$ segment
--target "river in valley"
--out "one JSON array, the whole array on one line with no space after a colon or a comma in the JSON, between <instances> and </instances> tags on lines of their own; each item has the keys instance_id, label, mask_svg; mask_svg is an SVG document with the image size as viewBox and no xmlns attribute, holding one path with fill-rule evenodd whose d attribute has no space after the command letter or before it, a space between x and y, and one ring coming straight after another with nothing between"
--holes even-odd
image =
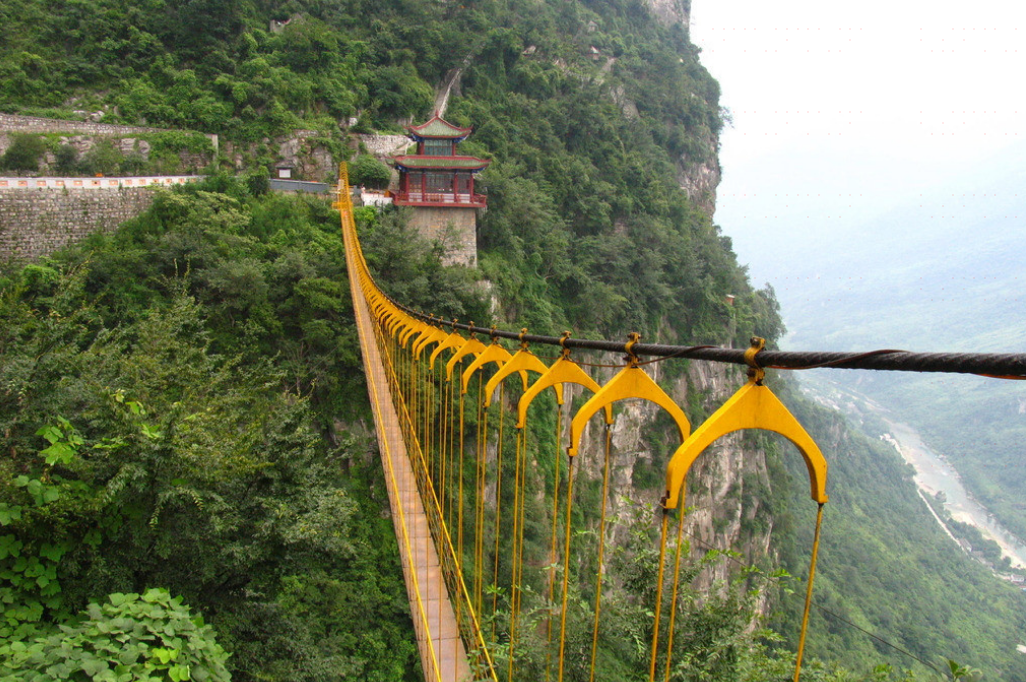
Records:
<instances>
[{"instance_id":1,"label":"river in valley","mask_svg":"<svg viewBox=\"0 0 1026 682\"><path fill-rule=\"evenodd\" d=\"M984 536L998 543L1004 555L1009 557L1013 565L1026 567L1026 545L1008 531L978 502L965 489L956 470L940 456L924 444L918 432L909 426L880 415L888 425L893 439L892 443L905 460L916 469L915 482L925 494L933 496L942 491L945 496L945 507L953 519L976 526Z\"/></svg>"},{"instance_id":2,"label":"river in valley","mask_svg":"<svg viewBox=\"0 0 1026 682\"><path fill-rule=\"evenodd\" d=\"M873 412L887 424L891 437L886 439L916 471L914 480L924 495L934 496L938 492L943 492L945 497L945 507L953 519L976 526L984 536L996 542L1014 566L1026 567L1026 544L1003 527L964 487L957 471L941 456L924 443L919 433L912 427L897 420L880 404L848 387L843 387L831 381L809 377L812 381L802 381L803 387L819 402L836 407L842 402L855 402L859 409Z\"/></svg>"}]
</instances>

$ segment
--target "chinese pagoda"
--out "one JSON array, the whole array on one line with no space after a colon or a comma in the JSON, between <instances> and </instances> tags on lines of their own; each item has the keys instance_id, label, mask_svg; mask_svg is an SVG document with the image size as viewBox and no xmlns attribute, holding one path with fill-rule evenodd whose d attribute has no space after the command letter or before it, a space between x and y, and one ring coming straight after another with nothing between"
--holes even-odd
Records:
<instances>
[{"instance_id":1,"label":"chinese pagoda","mask_svg":"<svg viewBox=\"0 0 1026 682\"><path fill-rule=\"evenodd\" d=\"M417 154L394 156L394 163L400 174L400 187L394 195L396 205L419 206L451 206L456 205L480 208L486 205L485 197L474 193L474 175L487 167L489 161L457 154L457 145L470 135L472 128L459 128L436 115L420 126L408 126L409 137L417 143Z\"/></svg>"},{"instance_id":2,"label":"chinese pagoda","mask_svg":"<svg viewBox=\"0 0 1026 682\"><path fill-rule=\"evenodd\" d=\"M476 264L476 210L486 207L486 197L474 192L474 176L488 166L490 161L457 154L457 145L471 134L472 129L458 127L442 119L437 113L423 125L407 126L409 137L417 143L417 153L392 157L399 174L399 187L393 194L395 205L412 207L411 225L427 238L443 242L449 254L444 260L448 264L462 264L472 266Z\"/></svg>"}]
</instances>

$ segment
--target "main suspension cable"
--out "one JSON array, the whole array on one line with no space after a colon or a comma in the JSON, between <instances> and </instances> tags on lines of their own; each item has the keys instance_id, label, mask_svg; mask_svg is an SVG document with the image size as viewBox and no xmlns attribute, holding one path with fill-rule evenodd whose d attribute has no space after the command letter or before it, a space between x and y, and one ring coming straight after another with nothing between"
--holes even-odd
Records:
<instances>
[{"instance_id":1,"label":"main suspension cable","mask_svg":"<svg viewBox=\"0 0 1026 682\"><path fill-rule=\"evenodd\" d=\"M983 353L915 352L893 349L881 349L867 352L762 350L759 354L759 365L764 368L795 370L825 368L972 374L1001 379L1026 379L1026 353ZM686 346L642 343L638 342L631 347L634 355L661 358L682 358L745 365L745 350L704 345ZM454 329L490 334L494 337L560 346L560 337L529 334L475 326L451 321L440 320L392 301L394 305L415 318ZM619 341L566 338L562 347L614 352L623 352L625 343Z\"/></svg>"}]
</instances>

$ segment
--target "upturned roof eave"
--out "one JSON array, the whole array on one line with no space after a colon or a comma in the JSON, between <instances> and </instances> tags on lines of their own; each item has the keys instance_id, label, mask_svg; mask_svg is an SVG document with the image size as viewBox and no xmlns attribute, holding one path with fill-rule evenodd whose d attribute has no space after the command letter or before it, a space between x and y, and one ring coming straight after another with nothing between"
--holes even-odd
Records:
<instances>
[{"instance_id":1,"label":"upturned roof eave","mask_svg":"<svg viewBox=\"0 0 1026 682\"><path fill-rule=\"evenodd\" d=\"M438 156L416 155L401 155L393 157L393 161L398 168L415 169L438 168L464 170L482 170L490 164L490 160L480 159L476 157L462 156ZM459 160L465 163L453 163L454 160ZM411 163L415 158L420 163Z\"/></svg>"},{"instance_id":2,"label":"upturned roof eave","mask_svg":"<svg viewBox=\"0 0 1026 682\"><path fill-rule=\"evenodd\" d=\"M409 132L409 136L416 140L429 139L455 139L460 142L471 134L472 128L463 128L450 123L442 118L436 113L433 117L423 124L415 126L411 125L405 127ZM423 132L435 123L440 123L450 130L450 134L440 133L435 134Z\"/></svg>"}]
</instances>

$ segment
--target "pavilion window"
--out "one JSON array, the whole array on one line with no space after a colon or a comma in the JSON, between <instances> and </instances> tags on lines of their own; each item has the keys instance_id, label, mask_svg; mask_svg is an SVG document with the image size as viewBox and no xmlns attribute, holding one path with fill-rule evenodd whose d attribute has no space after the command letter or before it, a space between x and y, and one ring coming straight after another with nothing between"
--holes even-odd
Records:
<instances>
[{"instance_id":1,"label":"pavilion window","mask_svg":"<svg viewBox=\"0 0 1026 682\"><path fill-rule=\"evenodd\" d=\"M418 171L412 171L407 174L407 183L406 191L420 192L423 191L423 173Z\"/></svg>"},{"instance_id":2,"label":"pavilion window","mask_svg":"<svg viewBox=\"0 0 1026 682\"><path fill-rule=\"evenodd\" d=\"M426 191L433 193L453 193L453 175L450 173L428 172L426 175Z\"/></svg>"}]
</instances>

